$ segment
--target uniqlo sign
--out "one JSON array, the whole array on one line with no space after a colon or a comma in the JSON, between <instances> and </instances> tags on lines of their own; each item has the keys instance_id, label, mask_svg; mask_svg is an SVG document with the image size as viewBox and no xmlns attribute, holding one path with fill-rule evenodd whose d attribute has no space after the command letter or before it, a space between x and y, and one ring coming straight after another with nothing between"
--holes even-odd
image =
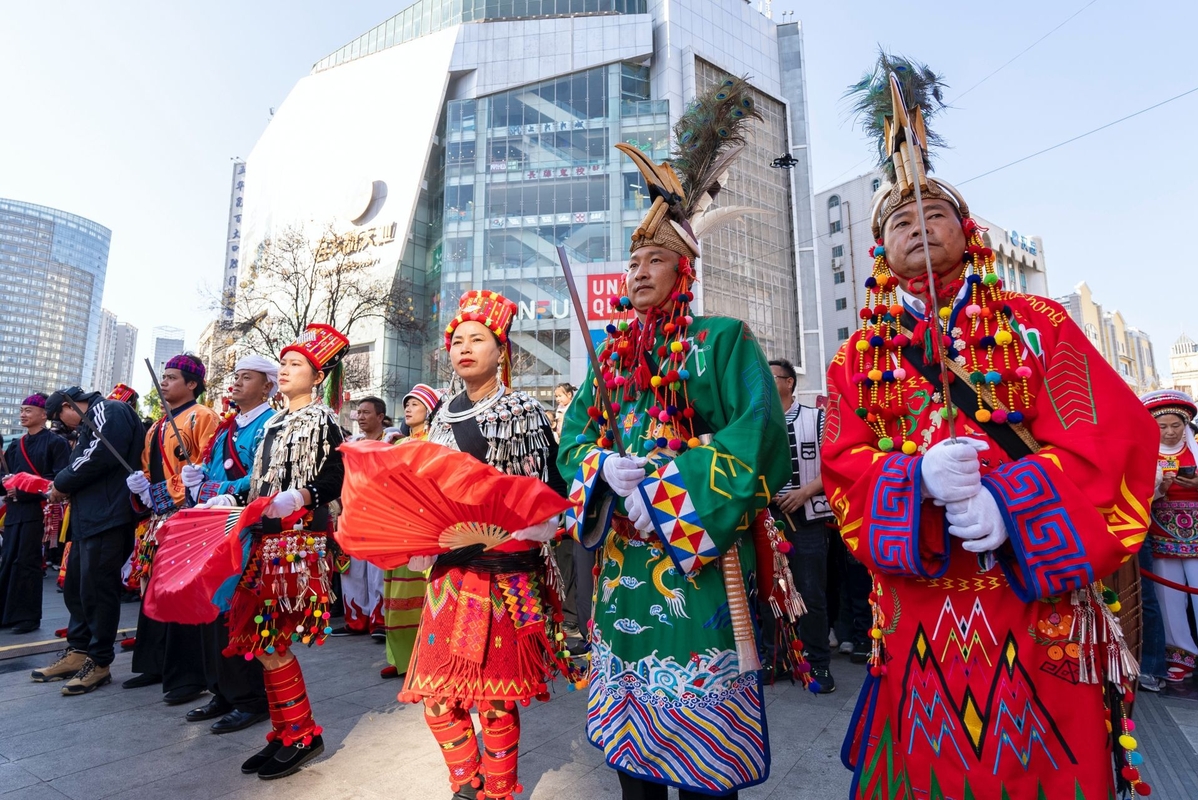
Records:
<instances>
[{"instance_id":1,"label":"uniqlo sign","mask_svg":"<svg viewBox=\"0 0 1198 800\"><path fill-rule=\"evenodd\" d=\"M609 301L611 297L624 295L625 289L625 276L623 272L593 275L587 277L587 320L607 320L611 317L612 313Z\"/></svg>"}]
</instances>

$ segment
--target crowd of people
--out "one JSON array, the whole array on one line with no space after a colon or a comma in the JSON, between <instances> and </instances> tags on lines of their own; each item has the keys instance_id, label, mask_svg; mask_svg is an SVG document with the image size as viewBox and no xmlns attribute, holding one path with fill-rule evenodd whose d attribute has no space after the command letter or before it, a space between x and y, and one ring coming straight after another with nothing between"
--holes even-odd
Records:
<instances>
[{"instance_id":1,"label":"crowd of people","mask_svg":"<svg viewBox=\"0 0 1198 800\"><path fill-rule=\"evenodd\" d=\"M827 402L805 406L796 396L797 368L785 358L768 359L746 322L692 312L702 235L735 216L712 204L756 114L746 83L730 79L701 98L674 129L687 142L717 135L708 157L657 165L624 143L654 202L632 237L624 294L611 298L612 320L581 386L559 385L549 412L511 374L512 301L486 289L466 292L444 335L454 379L445 390L418 383L402 399L402 424L393 427L382 398L361 398L349 432L322 395L350 344L333 326L312 325L274 360L249 355L237 362L223 418L199 401L207 389L205 364L185 353L168 360L159 378L165 414L145 429L122 386L108 397L74 387L26 398L20 416L27 433L5 449L6 513L0 575L0 621L18 634L38 629L46 550L66 531L63 590L70 617L64 653L31 676L82 696L110 682L123 586L144 593L127 689L159 685L168 705L208 701L185 715L222 733L269 721L267 743L241 770L267 780L289 776L324 750L296 651L338 636L371 636L387 645L383 678L403 678L399 700L421 705L456 798L509 798L524 791L518 776L522 705L550 699L552 684L586 692L585 735L617 773L625 800L735 796L770 775L765 686L777 680L799 681L818 697L835 691L834 652L867 670L842 754L855 797L1109 797L1118 789L1149 795L1129 709L1133 691L1191 679L1197 651L1188 607L1198 583L1196 402L1175 390L1136 398L1057 303L1005 290L963 196L928 173L919 140L893 131L924 124L919 106L901 107L888 81L862 86L886 123L882 153L890 171L869 216L876 242L859 327L829 365ZM387 522L355 527L349 519L387 501L356 472L359 457L416 453L433 446L562 499L563 513L531 513L525 525L497 532L464 518L445 528L455 543L395 559L350 554L401 552ZM242 567L208 594L217 618L198 624L155 596L159 548L170 548L179 519L226 513ZM1142 663L1125 646L1131 624L1108 577L1134 556L1159 582L1143 592ZM927 72L883 59L884 70L918 80ZM51 419L77 435L73 446L46 426ZM449 498L476 487L439 486Z\"/></svg>"}]
</instances>

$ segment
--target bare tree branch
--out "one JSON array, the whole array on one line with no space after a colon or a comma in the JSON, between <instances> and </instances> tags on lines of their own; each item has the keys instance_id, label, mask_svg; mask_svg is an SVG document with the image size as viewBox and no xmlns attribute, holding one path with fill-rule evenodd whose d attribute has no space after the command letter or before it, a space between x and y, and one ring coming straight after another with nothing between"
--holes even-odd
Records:
<instances>
[{"instance_id":1,"label":"bare tree branch","mask_svg":"<svg viewBox=\"0 0 1198 800\"><path fill-rule=\"evenodd\" d=\"M273 358L311 323L331 324L352 340L354 330L368 320L381 321L387 331L403 336L424 332L424 321L417 317L411 283L397 278L379 279L374 277L376 262L360 256L364 241L355 233L337 234L331 226L326 227L319 243L314 248L300 227L290 226L264 242L246 280L242 281L237 291L232 329L239 338L237 349ZM372 382L367 359L364 374L355 376L356 388L368 388Z\"/></svg>"}]
</instances>

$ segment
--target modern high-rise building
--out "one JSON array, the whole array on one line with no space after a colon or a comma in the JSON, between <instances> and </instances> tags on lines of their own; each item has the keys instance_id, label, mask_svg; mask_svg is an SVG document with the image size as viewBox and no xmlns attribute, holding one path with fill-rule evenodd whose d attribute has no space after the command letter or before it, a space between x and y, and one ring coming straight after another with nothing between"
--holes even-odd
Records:
<instances>
[{"instance_id":1,"label":"modern high-rise building","mask_svg":"<svg viewBox=\"0 0 1198 800\"><path fill-rule=\"evenodd\" d=\"M827 357L829 361L860 323L859 312L865 299L864 281L872 274L873 262L870 251L874 244L871 230L870 213L873 196L883 182L882 172L875 170L821 192L815 196L815 217L819 257L818 282L822 289L820 316ZM1045 296L1048 292L1043 239L996 225L973 213L973 217L983 229L984 242L995 251L996 272L1009 290ZM798 392L804 398L813 398L826 392L825 373L821 370L800 378Z\"/></svg>"},{"instance_id":2,"label":"modern high-rise building","mask_svg":"<svg viewBox=\"0 0 1198 800\"><path fill-rule=\"evenodd\" d=\"M184 331L178 328L166 326L160 326L152 329L152 361L156 371L160 374L168 360L173 356L184 352Z\"/></svg>"},{"instance_id":3,"label":"modern high-rise building","mask_svg":"<svg viewBox=\"0 0 1198 800\"><path fill-rule=\"evenodd\" d=\"M110 229L74 214L18 200L0 199L0 434L9 435L18 431L19 402L34 391L50 391L67 386L85 384L95 374L103 292L111 235Z\"/></svg>"},{"instance_id":4,"label":"modern high-rise building","mask_svg":"<svg viewBox=\"0 0 1198 800\"><path fill-rule=\"evenodd\" d=\"M118 322L116 315L106 309L102 309L97 341L95 367L94 371L87 379L89 387L102 392L107 391L111 384L116 352L116 330Z\"/></svg>"},{"instance_id":5,"label":"modern high-rise building","mask_svg":"<svg viewBox=\"0 0 1198 800\"><path fill-rule=\"evenodd\" d=\"M119 383L131 385L133 381L138 332L136 327L128 323L117 322L115 337L115 350L113 358L113 369L110 383L114 386ZM109 391L111 387L95 386L96 391Z\"/></svg>"},{"instance_id":6,"label":"modern high-rise building","mask_svg":"<svg viewBox=\"0 0 1198 800\"><path fill-rule=\"evenodd\" d=\"M1095 300L1087 283L1081 282L1071 294L1056 298L1103 356L1137 394L1160 388L1160 379L1157 373L1151 340L1145 332L1126 324L1121 312L1117 310L1107 310Z\"/></svg>"},{"instance_id":7,"label":"modern high-rise building","mask_svg":"<svg viewBox=\"0 0 1198 800\"><path fill-rule=\"evenodd\" d=\"M767 353L822 373L824 359L817 338L800 340L800 333L818 327L804 277L815 273L802 38L798 23L778 25L754 5L736 0L506 0L502 2L421 0L322 60L291 90L247 159L239 283L250 277L266 243L285 229L303 229L317 258L329 258L333 245L373 264L376 276L406 287L425 330L401 335L369 319L350 330L354 356L369 364L374 390L394 404L413 382L446 380L440 336L464 289L496 289L519 304L513 331L516 384L548 403L557 381L579 382L586 369L584 337L603 330L610 287L622 278L631 234L649 205L646 188L632 163L613 148L629 142L659 161L669 157L670 129L696 93L731 75L748 77L762 117L718 202L754 206L762 212L704 239L698 302L703 311L747 320ZM555 249L561 245L570 257L588 313L584 335L574 313Z\"/></svg>"}]
</instances>

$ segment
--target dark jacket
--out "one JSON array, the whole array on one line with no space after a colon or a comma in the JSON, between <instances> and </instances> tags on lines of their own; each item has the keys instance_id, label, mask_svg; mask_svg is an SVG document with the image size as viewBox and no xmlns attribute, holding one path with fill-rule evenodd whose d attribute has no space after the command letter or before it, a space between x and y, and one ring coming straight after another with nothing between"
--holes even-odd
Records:
<instances>
[{"instance_id":1,"label":"dark jacket","mask_svg":"<svg viewBox=\"0 0 1198 800\"><path fill-rule=\"evenodd\" d=\"M136 518L126 483L127 471L84 422L78 430L79 439L71 454L68 466L54 477L54 485L61 492L70 495L72 540L84 539L114 528L132 525ZM133 410L127 403L106 400L97 392L84 398L90 403L86 415L131 466L140 466L144 441L143 429Z\"/></svg>"},{"instance_id":2,"label":"dark jacket","mask_svg":"<svg viewBox=\"0 0 1198 800\"><path fill-rule=\"evenodd\" d=\"M29 473L51 480L66 466L71 448L62 438L48 430L43 430L34 435L18 438L9 445L5 454L5 462L10 470L16 473ZM8 501L5 524L34 521L40 523L43 517L43 496L16 490L14 499Z\"/></svg>"}]
</instances>

